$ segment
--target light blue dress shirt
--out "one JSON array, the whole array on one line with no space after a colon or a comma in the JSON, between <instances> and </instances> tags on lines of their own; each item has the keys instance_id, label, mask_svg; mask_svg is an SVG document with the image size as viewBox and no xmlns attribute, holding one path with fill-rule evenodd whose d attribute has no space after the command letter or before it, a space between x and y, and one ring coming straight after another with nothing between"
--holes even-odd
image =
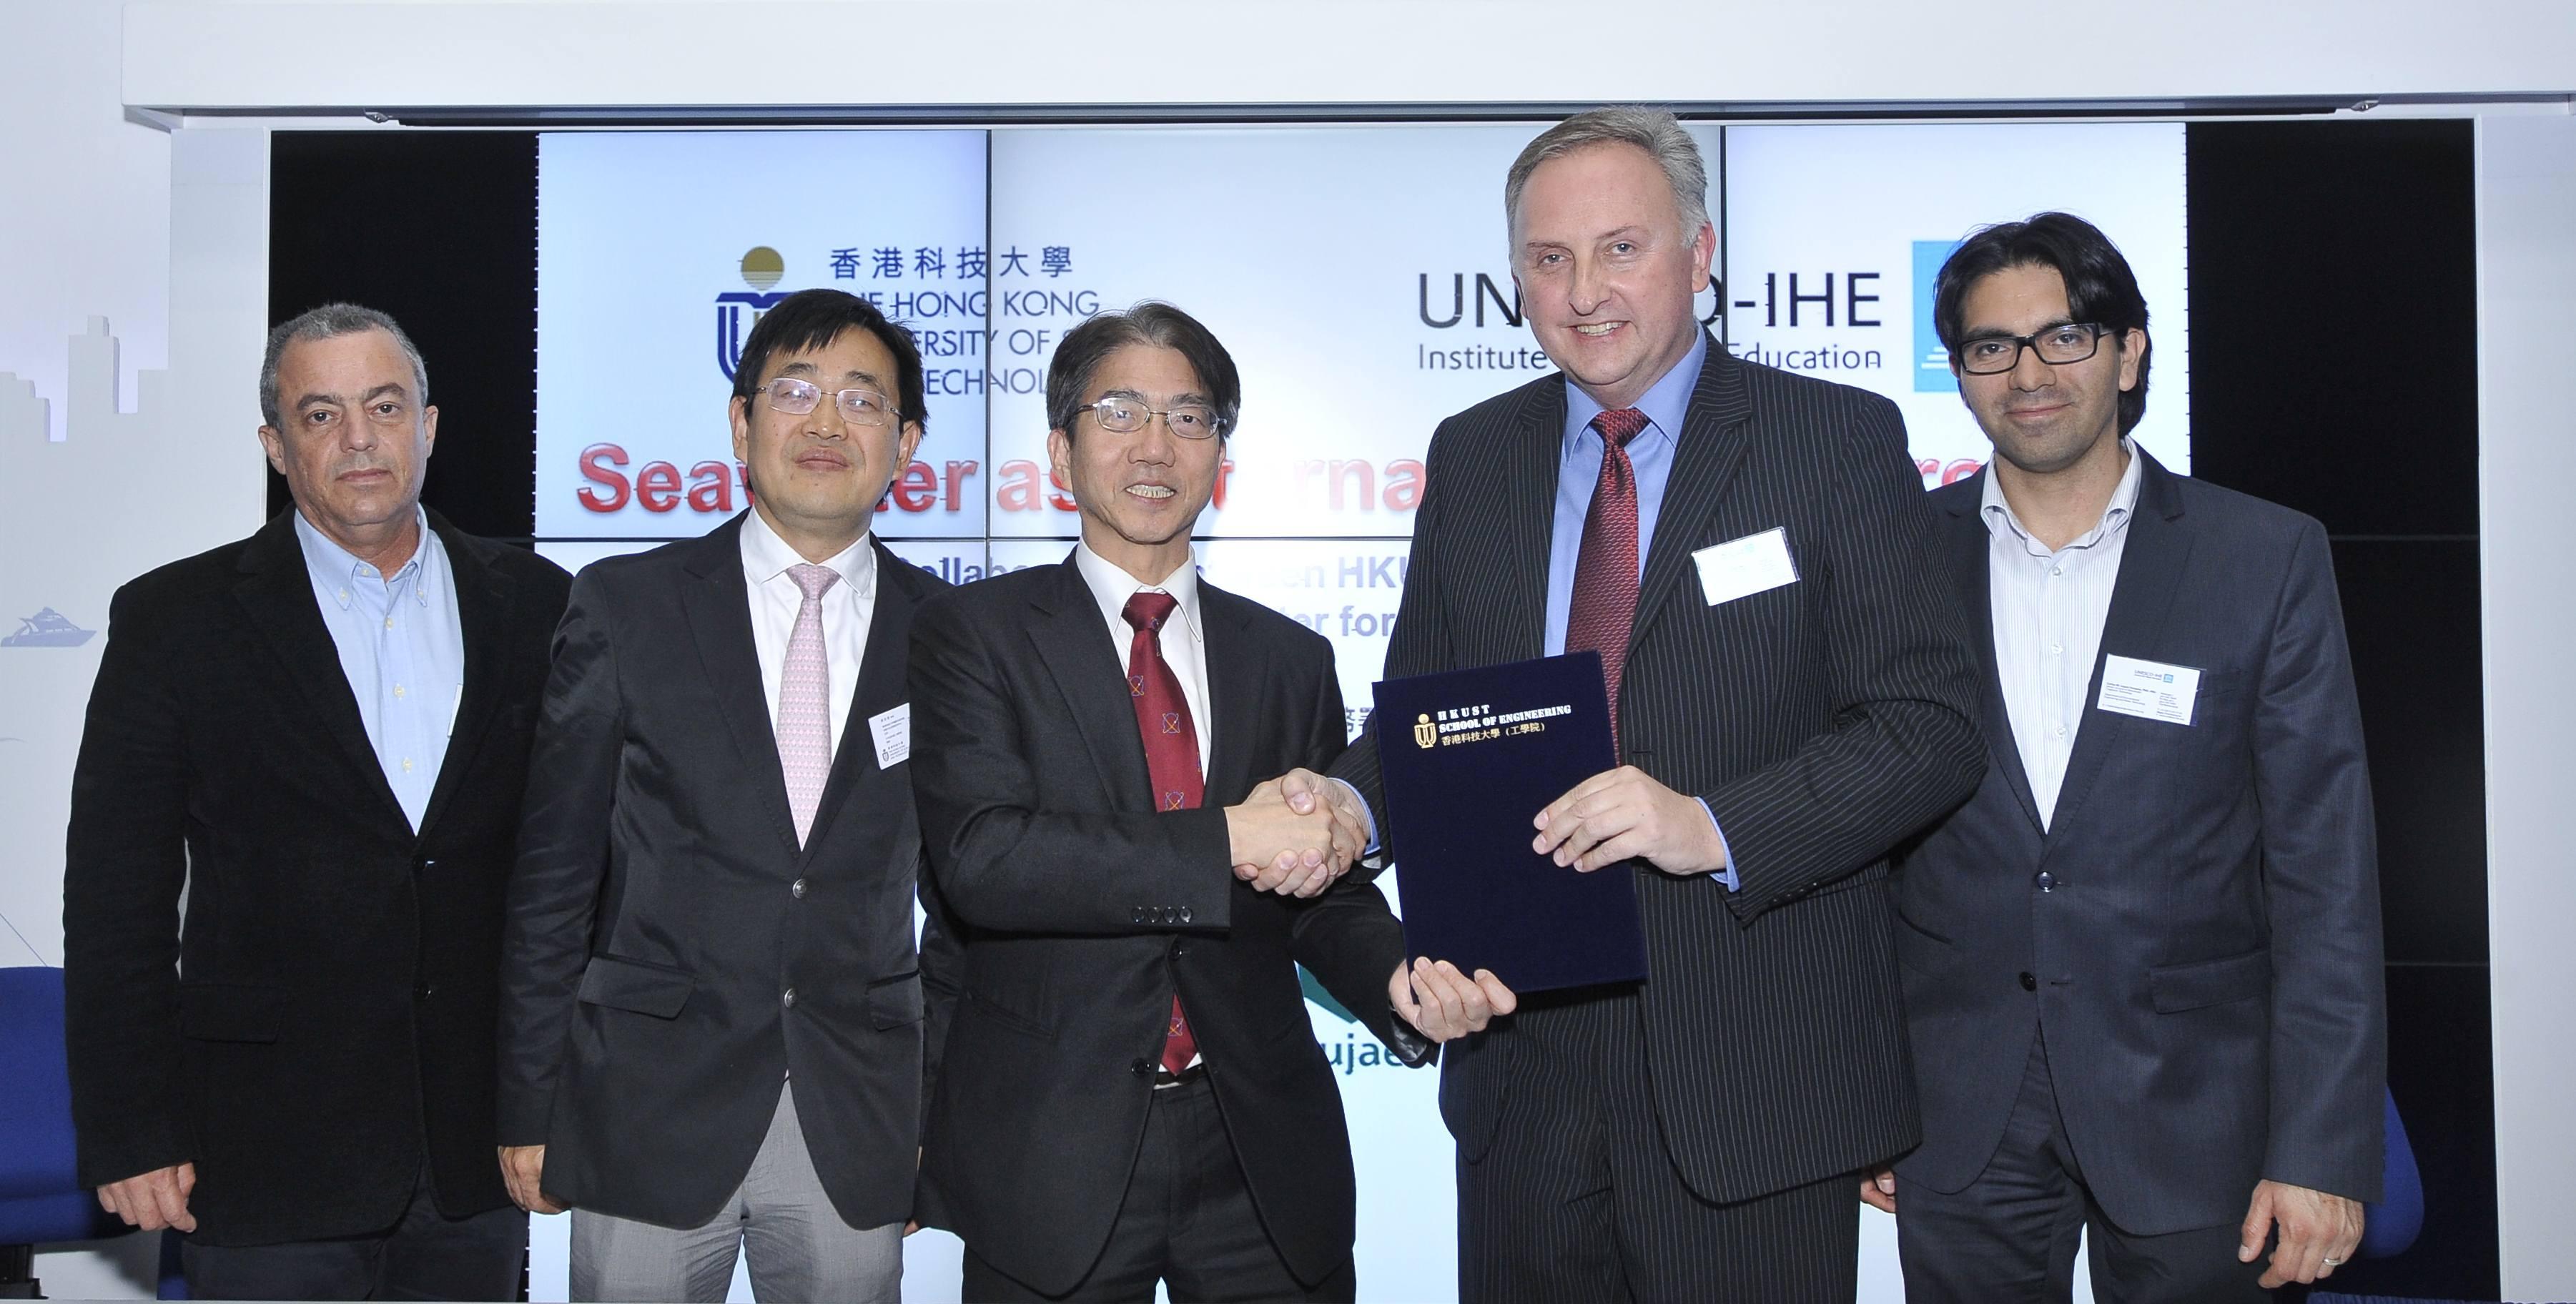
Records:
<instances>
[{"instance_id":1,"label":"light blue dress shirt","mask_svg":"<svg viewBox=\"0 0 2576 1304\"><path fill-rule=\"evenodd\" d=\"M1605 441L1591 423L1605 410L1599 402L1569 379L1549 556L1544 651L1551 656L1563 654L1584 525L1600 475ZM1634 406L1649 422L1626 446L1634 475L1638 518L1637 558L1642 579L1687 408L1707 358L1708 336L1701 331L1688 354L1643 394ZM1731 892L1740 885L1732 863L1713 873Z\"/></svg>"},{"instance_id":2,"label":"light blue dress shirt","mask_svg":"<svg viewBox=\"0 0 2576 1304\"><path fill-rule=\"evenodd\" d=\"M453 572L444 548L421 513L415 554L388 578L323 535L298 511L294 522L324 623L331 635L366 733L390 787L416 832L422 823L443 761L461 697L465 659Z\"/></svg>"}]
</instances>

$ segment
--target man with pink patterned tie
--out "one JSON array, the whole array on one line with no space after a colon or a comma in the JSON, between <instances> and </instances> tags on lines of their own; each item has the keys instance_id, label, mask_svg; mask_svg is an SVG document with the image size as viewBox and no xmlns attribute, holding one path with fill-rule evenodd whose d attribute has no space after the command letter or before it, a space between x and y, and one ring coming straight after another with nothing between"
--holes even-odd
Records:
<instances>
[{"instance_id":1,"label":"man with pink patterned tie","mask_svg":"<svg viewBox=\"0 0 2576 1304\"><path fill-rule=\"evenodd\" d=\"M915 605L946 586L870 537L871 514L923 435L922 365L910 333L848 293L810 289L772 307L746 339L730 405L734 455L747 469L755 506L704 537L594 564L575 580L537 735L505 951L499 1137L512 1196L535 1212L573 1207L573 1299L723 1300L739 1251L761 1299L891 1301L900 1295L902 1230L911 1216L926 1024L913 915L921 850L910 783L906 655Z\"/></svg>"},{"instance_id":2,"label":"man with pink patterned tie","mask_svg":"<svg viewBox=\"0 0 2576 1304\"><path fill-rule=\"evenodd\" d=\"M1047 382L1051 462L1081 511L1081 542L1066 560L953 590L920 610L911 661L919 728L916 787L935 891L924 894L963 963L924 956L934 993L963 995L931 1081L919 1219L963 1237L966 1300L1151 1301L1159 1280L1176 1300L1351 1300L1355 1182L1339 1095L1305 1012L1297 970L1301 963L1408 1064L1485 1018L1465 978L1405 966L1401 928L1366 874L1342 876L1364 833L1312 794L1347 739L1330 646L1316 633L1199 577L1189 542L1241 404L1237 369L1212 332L1170 304L1093 317L1061 340ZM1300 812L1269 776L1301 775Z\"/></svg>"}]
</instances>

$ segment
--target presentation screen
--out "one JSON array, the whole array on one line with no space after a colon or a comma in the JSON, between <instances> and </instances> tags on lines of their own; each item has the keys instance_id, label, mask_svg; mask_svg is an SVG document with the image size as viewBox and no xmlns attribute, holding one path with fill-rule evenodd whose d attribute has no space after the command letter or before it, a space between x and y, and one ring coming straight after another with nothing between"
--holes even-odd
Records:
<instances>
[{"instance_id":1,"label":"presentation screen","mask_svg":"<svg viewBox=\"0 0 2576 1304\"><path fill-rule=\"evenodd\" d=\"M1525 326L1507 252L1502 193L1507 165L1542 123L1504 125L549 133L538 138L537 547L568 567L706 531L748 505L725 414L743 339L763 311L794 290L825 285L862 295L917 332L926 365L927 436L876 512L876 531L898 555L955 583L1064 559L1080 529L1072 501L1047 467L1044 376L1056 342L1088 315L1150 298L1172 301L1209 324L1241 367L1245 401L1197 547L1204 576L1309 625L1332 641L1356 734L1397 612L1427 443L1442 417L1554 371ZM1930 277L1958 240L1979 225L2058 208L2089 218L2128 254L2154 312L2154 397L2137 437L2170 467L2189 468L2183 127L2178 124L1692 126L1709 166L1708 206L1720 243L1696 307L1719 343L1742 358L1884 393L1901 407L1926 487L1972 474L1988 453L1931 331ZM1310 983L1310 1015L1346 1099L1359 1178L1358 1274L1363 1299L1454 1299L1453 1150L1436 1111L1436 1074L1402 1069ZM942 1251L928 1233L913 1242L916 1275ZM1883 1241L1863 1280L1894 1281ZM550 1254L541 1245L534 1290L548 1298Z\"/></svg>"}]
</instances>

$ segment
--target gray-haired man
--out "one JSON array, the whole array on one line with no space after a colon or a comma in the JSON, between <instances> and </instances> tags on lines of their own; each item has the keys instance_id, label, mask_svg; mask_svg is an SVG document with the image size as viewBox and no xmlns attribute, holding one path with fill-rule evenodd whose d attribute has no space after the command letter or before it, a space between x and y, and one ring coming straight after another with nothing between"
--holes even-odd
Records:
<instances>
[{"instance_id":1,"label":"gray-haired man","mask_svg":"<svg viewBox=\"0 0 2576 1304\"><path fill-rule=\"evenodd\" d=\"M502 886L512 862L534 718L569 580L533 554L463 535L417 501L438 425L419 351L384 313L333 303L283 323L271 335L261 379L262 443L296 503L248 538L150 572L119 591L76 765L65 880L67 1032L81 1179L130 1224L189 1232L183 1258L192 1297L242 1299L515 1299L526 1233L494 1157L496 1013Z\"/></svg>"}]
</instances>

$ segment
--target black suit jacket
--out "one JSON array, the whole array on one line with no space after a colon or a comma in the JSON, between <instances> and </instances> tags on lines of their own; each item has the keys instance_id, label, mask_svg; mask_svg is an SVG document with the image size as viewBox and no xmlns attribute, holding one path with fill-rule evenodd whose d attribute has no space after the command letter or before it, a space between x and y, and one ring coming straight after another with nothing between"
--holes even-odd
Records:
<instances>
[{"instance_id":1,"label":"black suit jacket","mask_svg":"<svg viewBox=\"0 0 2576 1304\"><path fill-rule=\"evenodd\" d=\"M806 1145L836 1212L851 1227L874 1227L908 1218L919 1133L923 1013L913 910L921 850L907 763L881 769L867 721L906 700L905 660L916 603L948 586L875 543L876 599L848 720L807 842L797 843L752 627L736 517L706 536L592 564L573 581L531 769L521 855L510 882L501 1085L502 1142L547 1145L544 1189L575 1207L675 1227L705 1223L745 1178L790 1076Z\"/></svg>"},{"instance_id":2,"label":"black suit jacket","mask_svg":"<svg viewBox=\"0 0 2576 1304\"><path fill-rule=\"evenodd\" d=\"M1901 1180L1955 1192L1977 1177L1998 1145L2037 1032L2044 1031L2061 1116L2096 1200L2124 1230L2150 1235L2240 1220L2257 1179L2269 1178L2367 1201L2380 1196L2385 1045L2373 810L2359 719L2326 537L2311 517L2170 472L2146 458L2099 652L2202 669L2192 724L2184 726L2096 710L2102 671L2097 658L2062 790L2044 834L1997 682L1990 618L1988 531L1979 513L1984 474L1936 492L1954 596L1984 650L1983 718L1992 762L1978 794L1902 858L1898 939L1925 1117L1926 1144L1898 1166Z\"/></svg>"},{"instance_id":3,"label":"black suit jacket","mask_svg":"<svg viewBox=\"0 0 2576 1304\"><path fill-rule=\"evenodd\" d=\"M502 886L511 861L547 638L565 601L565 574L531 553L466 536L430 512L453 572L466 661L463 694L432 798L417 834L385 780L320 610L289 511L246 539L155 570L119 590L75 771L65 879L67 1037L82 1183L97 1186L191 1160L199 1179L190 1204L204 1244L247 1245L363 1234L392 1226L411 1198L426 1158L441 1210L460 1217L508 1203L494 1156L493 1047Z\"/></svg>"},{"instance_id":4,"label":"black suit jacket","mask_svg":"<svg viewBox=\"0 0 2576 1304\"><path fill-rule=\"evenodd\" d=\"M1643 992L1650 1075L1668 1150L1685 1182L1704 1199L1733 1202L1855 1169L1912 1147L1919 1135L1889 943L1888 850L1970 793L1983 763L1973 724L1974 663L1930 552L1931 520L1894 405L1865 392L1738 361L1712 340L1686 413L1641 584L1619 706L1625 759L1674 789L1706 799L1721 825L1742 887L1636 869L1650 970ZM1397 677L1541 656L1547 565L1566 402L1562 373L1534 381L1446 420L1435 434L1386 675ZM1513 1080L1509 1023L1444 1047L1441 1107L1465 1158L1484 1154ZM1710 606L1697 579L1693 551L1783 526L1799 582ZM1335 771L1361 789L1387 832L1406 816L1382 803L1373 721Z\"/></svg>"},{"instance_id":5,"label":"black suit jacket","mask_svg":"<svg viewBox=\"0 0 2576 1304\"><path fill-rule=\"evenodd\" d=\"M1071 1289L1107 1244L1135 1158L1176 983L1263 1224L1293 1272L1314 1281L1349 1260L1354 1234L1354 1178L1338 1090L1308 1017L1296 968L1301 963L1382 1039L1394 1039L1386 983L1404 958L1400 926L1363 872L1304 902L1253 891L1233 877L1223 807L1241 801L1255 783L1301 765L1320 770L1345 748L1345 721L1329 643L1291 620L1200 580L1213 745L1202 807L1156 814L1123 663L1089 589L1071 560L958 588L918 614L913 657L918 801L938 893L963 954L929 961L932 982L958 998L928 1117L922 1221L953 1230L995 1268L1044 1291Z\"/></svg>"}]
</instances>

